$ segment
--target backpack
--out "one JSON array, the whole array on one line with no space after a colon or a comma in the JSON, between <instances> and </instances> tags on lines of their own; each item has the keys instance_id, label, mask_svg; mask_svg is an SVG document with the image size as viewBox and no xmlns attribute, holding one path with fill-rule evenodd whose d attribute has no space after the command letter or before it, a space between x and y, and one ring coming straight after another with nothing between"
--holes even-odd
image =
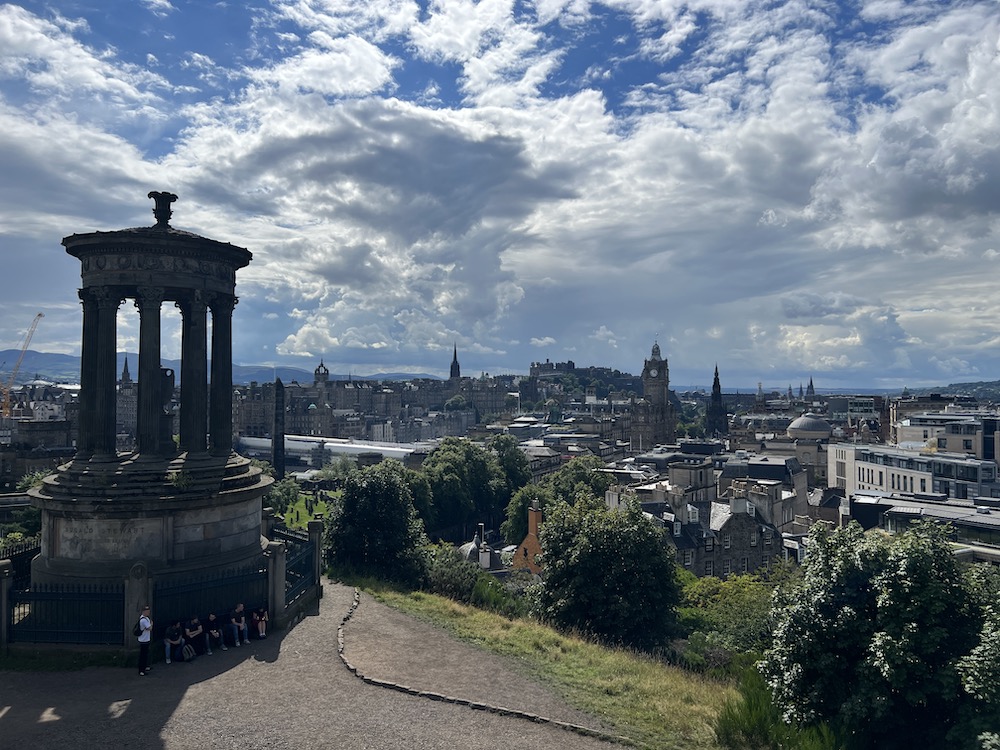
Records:
<instances>
[{"instance_id":1,"label":"backpack","mask_svg":"<svg viewBox=\"0 0 1000 750\"><path fill-rule=\"evenodd\" d=\"M195 650L191 644L185 644L182 649L183 661L192 661L196 656Z\"/></svg>"},{"instance_id":2,"label":"backpack","mask_svg":"<svg viewBox=\"0 0 1000 750\"><path fill-rule=\"evenodd\" d=\"M143 630L141 626L141 620L137 620L132 632L134 636L138 637L142 634Z\"/></svg>"}]
</instances>

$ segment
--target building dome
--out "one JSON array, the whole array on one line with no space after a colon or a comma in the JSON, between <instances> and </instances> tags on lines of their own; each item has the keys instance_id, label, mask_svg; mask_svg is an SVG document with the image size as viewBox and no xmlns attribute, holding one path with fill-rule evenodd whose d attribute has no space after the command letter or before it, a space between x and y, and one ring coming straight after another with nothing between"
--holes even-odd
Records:
<instances>
[{"instance_id":1,"label":"building dome","mask_svg":"<svg viewBox=\"0 0 1000 750\"><path fill-rule=\"evenodd\" d=\"M786 431L789 438L797 440L826 440L830 438L832 431L831 425L823 419L812 413L807 413L792 421L788 426Z\"/></svg>"}]
</instances>

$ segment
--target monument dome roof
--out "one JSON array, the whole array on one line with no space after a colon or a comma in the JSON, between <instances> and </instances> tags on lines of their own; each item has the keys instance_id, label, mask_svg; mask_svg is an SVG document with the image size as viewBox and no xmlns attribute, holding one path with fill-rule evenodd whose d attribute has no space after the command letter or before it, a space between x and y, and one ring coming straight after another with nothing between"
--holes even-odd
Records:
<instances>
[{"instance_id":1,"label":"monument dome roof","mask_svg":"<svg viewBox=\"0 0 1000 750\"><path fill-rule=\"evenodd\" d=\"M828 439L832 433L832 427L827 421L816 415L811 413L807 413L792 421L788 426L786 431L788 436L793 439L814 440L819 440Z\"/></svg>"}]
</instances>

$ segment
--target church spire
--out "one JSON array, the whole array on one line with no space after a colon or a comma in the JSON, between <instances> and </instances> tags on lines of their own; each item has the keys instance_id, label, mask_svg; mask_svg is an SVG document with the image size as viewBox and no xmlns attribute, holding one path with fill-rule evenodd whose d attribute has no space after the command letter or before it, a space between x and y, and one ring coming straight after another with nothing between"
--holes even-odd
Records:
<instances>
[{"instance_id":1,"label":"church spire","mask_svg":"<svg viewBox=\"0 0 1000 750\"><path fill-rule=\"evenodd\" d=\"M458 379L461 377L460 372L460 367L457 356L457 344L458 343L454 344L453 357L450 368L450 379Z\"/></svg>"}]
</instances>

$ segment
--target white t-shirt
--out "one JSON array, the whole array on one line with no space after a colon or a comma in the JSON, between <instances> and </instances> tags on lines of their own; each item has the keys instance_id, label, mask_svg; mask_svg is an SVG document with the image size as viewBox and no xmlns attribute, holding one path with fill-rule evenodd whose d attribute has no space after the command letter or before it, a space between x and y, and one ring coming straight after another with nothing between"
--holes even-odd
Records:
<instances>
[{"instance_id":1,"label":"white t-shirt","mask_svg":"<svg viewBox=\"0 0 1000 750\"><path fill-rule=\"evenodd\" d=\"M142 632L138 637L138 642L143 643L148 643L151 639L151 619L147 616L144 615L140 617L139 624Z\"/></svg>"}]
</instances>

